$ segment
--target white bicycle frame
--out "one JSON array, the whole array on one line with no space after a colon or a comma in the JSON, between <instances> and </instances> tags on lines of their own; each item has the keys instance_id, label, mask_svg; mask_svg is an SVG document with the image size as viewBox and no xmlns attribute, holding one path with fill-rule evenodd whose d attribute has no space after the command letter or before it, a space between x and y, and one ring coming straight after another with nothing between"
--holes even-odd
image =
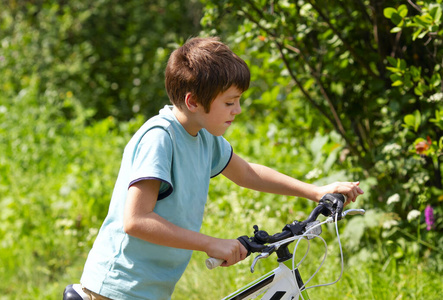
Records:
<instances>
[{"instance_id":1,"label":"white bicycle frame","mask_svg":"<svg viewBox=\"0 0 443 300\"><path fill-rule=\"evenodd\" d=\"M336 215L335 224L336 222L336 230L341 256L341 272L339 278L335 281L330 283L307 287L306 284L315 276L322 266L326 259L327 253L327 245L325 240L319 236L321 233L321 226L326 223L334 222L332 217L327 218L326 220L311 227L302 235L289 238L269 245L270 246L275 246L277 250L280 246L296 240L298 240L294 248L292 261L280 262L277 268L224 298L223 300L253 299L272 300L288 300L295 299L308 300L309 298L306 290L314 287L331 285L339 281L343 272L343 253L340 241ZM303 239L310 239L318 237L325 243L325 254L322 262L315 272L304 284L298 271L298 267L305 259L309 250L309 246L304 256L296 266L294 260L296 251L300 241ZM209 270L218 266L224 261L219 259L210 258L206 260L206 264ZM364 209L350 209L342 213L342 219L348 214L352 215L365 213ZM255 258L250 270L253 272L256 263L258 259L268 257L270 253L263 253Z\"/></svg>"},{"instance_id":2,"label":"white bicycle frame","mask_svg":"<svg viewBox=\"0 0 443 300\"><path fill-rule=\"evenodd\" d=\"M258 297L261 299L299 299L300 291L299 287L294 277L294 272L283 263L279 263L279 267L253 282L224 298L224 300L232 299L254 299ZM308 298L307 293L303 290L304 295L303 298L307 300Z\"/></svg>"}]
</instances>

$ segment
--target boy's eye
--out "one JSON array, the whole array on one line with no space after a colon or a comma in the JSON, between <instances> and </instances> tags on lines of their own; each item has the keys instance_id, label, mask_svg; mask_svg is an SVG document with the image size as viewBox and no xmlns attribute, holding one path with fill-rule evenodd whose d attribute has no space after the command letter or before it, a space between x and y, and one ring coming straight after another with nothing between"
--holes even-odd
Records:
<instances>
[{"instance_id":1,"label":"boy's eye","mask_svg":"<svg viewBox=\"0 0 443 300\"><path fill-rule=\"evenodd\" d=\"M234 105L233 101L231 104L230 102L225 104L228 106L230 106Z\"/></svg>"}]
</instances>

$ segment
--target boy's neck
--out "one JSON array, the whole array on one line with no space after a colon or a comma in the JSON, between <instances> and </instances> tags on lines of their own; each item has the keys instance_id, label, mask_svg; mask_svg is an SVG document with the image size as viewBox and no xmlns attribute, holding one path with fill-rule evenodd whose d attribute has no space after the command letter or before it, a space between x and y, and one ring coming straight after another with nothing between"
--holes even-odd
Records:
<instances>
[{"instance_id":1,"label":"boy's neck","mask_svg":"<svg viewBox=\"0 0 443 300\"><path fill-rule=\"evenodd\" d=\"M198 132L202 129L202 127L198 125L192 117L192 115L188 110L187 112L186 107L184 110L180 110L179 108L174 105L172 111L175 116L179 122L189 134L193 136L197 136Z\"/></svg>"}]
</instances>

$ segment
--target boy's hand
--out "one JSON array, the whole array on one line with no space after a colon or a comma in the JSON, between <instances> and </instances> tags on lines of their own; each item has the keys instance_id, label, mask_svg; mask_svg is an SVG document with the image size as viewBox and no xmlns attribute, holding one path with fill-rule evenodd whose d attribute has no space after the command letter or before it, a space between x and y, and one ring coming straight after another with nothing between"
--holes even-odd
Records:
<instances>
[{"instance_id":1,"label":"boy's hand","mask_svg":"<svg viewBox=\"0 0 443 300\"><path fill-rule=\"evenodd\" d=\"M331 193L340 193L347 196L347 200L344 205L346 205L345 206L351 202L355 202L356 198L360 195L364 193L362 189L359 186L359 182L336 182L331 184L319 187L319 191L318 192L320 199L324 194Z\"/></svg>"},{"instance_id":2,"label":"boy's hand","mask_svg":"<svg viewBox=\"0 0 443 300\"><path fill-rule=\"evenodd\" d=\"M209 257L219 258L225 261L220 265L225 267L233 265L238 262L246 258L247 254L247 251L241 243L236 239L219 239L215 238L211 244L210 249L206 252Z\"/></svg>"}]
</instances>

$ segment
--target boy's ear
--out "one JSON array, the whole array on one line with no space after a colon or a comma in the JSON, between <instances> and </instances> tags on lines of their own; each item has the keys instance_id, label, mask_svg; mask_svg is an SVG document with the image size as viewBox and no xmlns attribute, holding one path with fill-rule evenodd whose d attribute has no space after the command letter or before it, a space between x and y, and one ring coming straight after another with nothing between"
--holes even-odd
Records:
<instances>
[{"instance_id":1,"label":"boy's ear","mask_svg":"<svg viewBox=\"0 0 443 300\"><path fill-rule=\"evenodd\" d=\"M190 93L187 93L185 96L185 103L189 111L194 112L195 112L200 104L196 101L195 97Z\"/></svg>"}]
</instances>

